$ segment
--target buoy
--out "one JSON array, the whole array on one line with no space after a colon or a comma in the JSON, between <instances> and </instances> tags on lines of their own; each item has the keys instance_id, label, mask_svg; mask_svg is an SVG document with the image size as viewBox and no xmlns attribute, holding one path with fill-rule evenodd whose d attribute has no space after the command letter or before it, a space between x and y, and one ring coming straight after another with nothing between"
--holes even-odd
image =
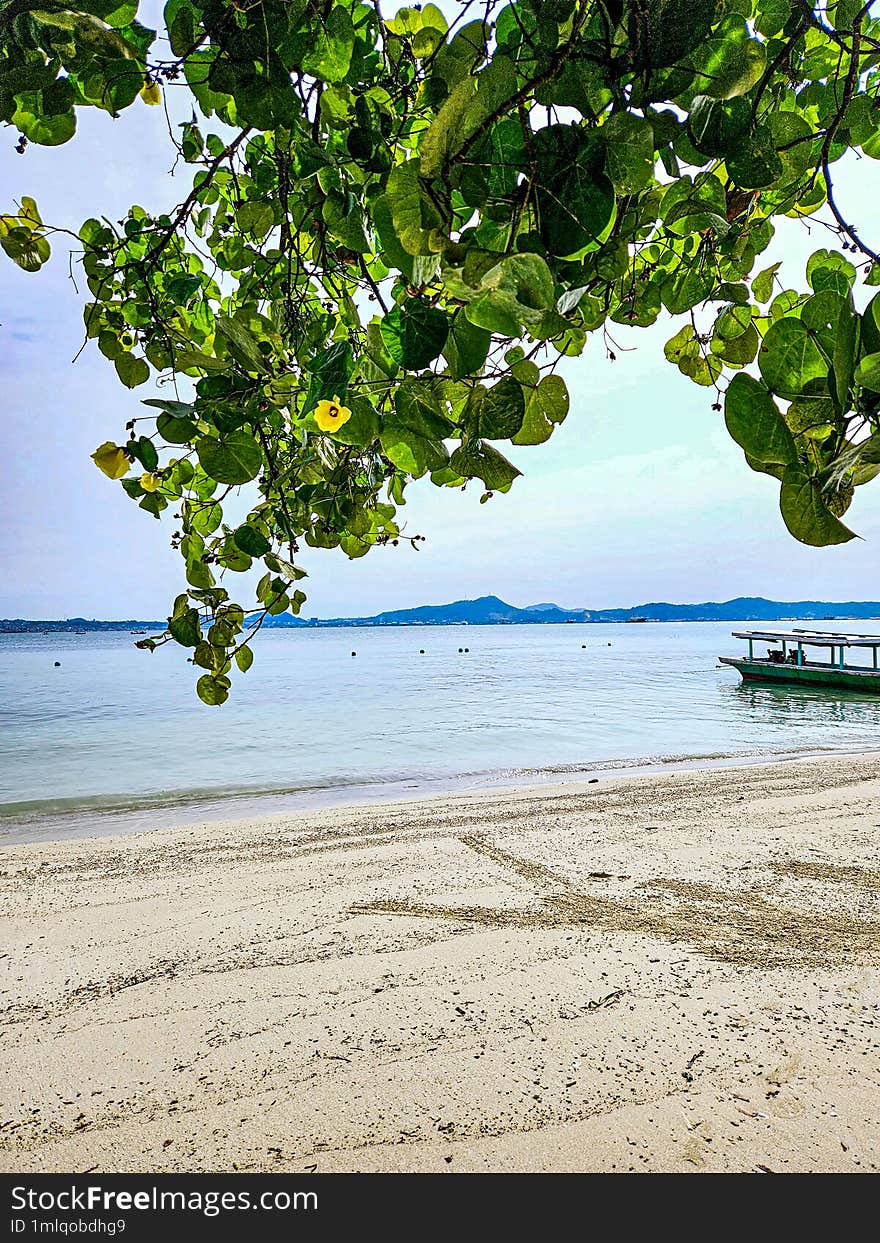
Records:
<instances>
[{"instance_id":1,"label":"buoy","mask_svg":"<svg viewBox=\"0 0 880 1243\"><path fill-rule=\"evenodd\" d=\"M420 649L420 654L425 654L425 649Z\"/></svg>"},{"instance_id":2,"label":"buoy","mask_svg":"<svg viewBox=\"0 0 880 1243\"><path fill-rule=\"evenodd\" d=\"M55 661L54 663L54 667L61 667L61 662L59 661Z\"/></svg>"}]
</instances>

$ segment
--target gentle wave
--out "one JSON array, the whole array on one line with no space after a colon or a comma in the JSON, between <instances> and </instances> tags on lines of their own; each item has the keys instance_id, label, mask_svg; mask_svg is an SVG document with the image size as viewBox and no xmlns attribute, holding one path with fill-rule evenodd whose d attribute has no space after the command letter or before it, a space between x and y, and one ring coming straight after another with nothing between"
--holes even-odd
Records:
<instances>
[{"instance_id":1,"label":"gentle wave","mask_svg":"<svg viewBox=\"0 0 880 1243\"><path fill-rule=\"evenodd\" d=\"M146 828L182 826L196 821L244 819L253 816L417 798L443 794L548 785L562 778L592 780L609 775L640 775L660 770L695 769L780 762L831 753L850 754L853 748L822 745L795 752L788 748L690 754L666 754L534 768L517 768L464 773L445 779L402 774L394 779L364 779L311 785L197 789L139 795L32 800L0 804L0 843L131 832Z\"/></svg>"},{"instance_id":2,"label":"gentle wave","mask_svg":"<svg viewBox=\"0 0 880 1243\"><path fill-rule=\"evenodd\" d=\"M431 793L547 782L673 765L719 765L795 755L880 748L880 697L818 689L748 686L716 657L739 646L724 623L687 624L419 628L274 632L257 636L254 665L222 709L206 708L195 696L185 653L169 649L152 656L136 651L128 636L107 634L0 636L0 834L7 843L17 835L44 837L111 832L354 802L392 801Z\"/></svg>"}]
</instances>

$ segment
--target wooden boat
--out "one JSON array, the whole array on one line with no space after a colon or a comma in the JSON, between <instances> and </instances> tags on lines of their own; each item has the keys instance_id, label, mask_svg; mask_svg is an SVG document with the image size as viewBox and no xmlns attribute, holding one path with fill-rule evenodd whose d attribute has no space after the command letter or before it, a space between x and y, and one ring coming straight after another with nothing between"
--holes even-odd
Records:
<instances>
[{"instance_id":1,"label":"wooden boat","mask_svg":"<svg viewBox=\"0 0 880 1243\"><path fill-rule=\"evenodd\" d=\"M732 632L733 637L748 641L748 656L743 658L719 657L721 663L737 669L745 680L777 683L817 685L880 694L880 668L878 662L880 636L848 633L830 633L800 629L788 631L761 630ZM767 655L756 654L755 644L768 646ZM807 649L820 649L814 658Z\"/></svg>"}]
</instances>

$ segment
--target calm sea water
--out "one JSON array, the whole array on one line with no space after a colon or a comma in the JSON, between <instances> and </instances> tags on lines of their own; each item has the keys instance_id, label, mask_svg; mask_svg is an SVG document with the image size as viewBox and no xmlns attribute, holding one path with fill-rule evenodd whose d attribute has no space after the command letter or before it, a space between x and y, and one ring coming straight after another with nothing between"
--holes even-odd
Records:
<instances>
[{"instance_id":1,"label":"calm sea water","mask_svg":"<svg viewBox=\"0 0 880 1243\"><path fill-rule=\"evenodd\" d=\"M193 670L181 651L139 652L126 634L0 635L0 842L121 831L307 806L397 798L432 791L512 784L682 761L710 762L784 754L880 747L880 697L797 688L747 687L715 658L742 649L727 623L691 624L433 627L264 633L256 641L254 666L236 679L231 700L219 710L205 707L195 698Z\"/></svg>"}]
</instances>

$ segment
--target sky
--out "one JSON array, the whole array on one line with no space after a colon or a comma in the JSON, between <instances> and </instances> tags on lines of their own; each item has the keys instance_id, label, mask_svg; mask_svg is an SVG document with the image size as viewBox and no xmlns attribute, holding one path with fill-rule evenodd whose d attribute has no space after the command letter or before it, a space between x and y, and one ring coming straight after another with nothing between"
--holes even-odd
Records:
<instances>
[{"instance_id":1,"label":"sky","mask_svg":"<svg viewBox=\"0 0 880 1243\"><path fill-rule=\"evenodd\" d=\"M308 571L306 616L358 615L492 593L520 607L551 600L567 607L625 607L651 601L696 602L759 594L776 599L875 599L880 593L876 570L880 545L880 482L859 489L845 521L863 538L830 549L809 549L789 537L778 513L778 482L750 471L712 404L715 391L698 388L663 358L663 344L678 327L666 318L650 329L615 329L617 360L608 360L599 333L590 338L583 356L562 366L572 399L569 417L544 446L502 448L523 472L509 493L479 505L479 483L463 494L419 481L400 517L408 533L427 537L415 553L408 545L376 550L352 563L338 550L304 550L299 559ZM156 522L97 470L88 455L104 440L122 441L124 424L153 392L151 383L131 392L121 387L112 364L91 344L72 362L83 341L84 280L70 278L67 243L58 236L50 263L37 274L24 273L0 255L0 565L0 617L162 618L183 584L182 562L167 544L172 522ZM137 103L118 119L81 111L75 140L59 148L28 147L24 157L15 153L16 131L0 129L0 210L10 210L23 193L35 197L45 222L75 230L91 215L120 218L133 202L160 212L185 198L193 169L181 163L173 177L163 110ZM848 157L835 176L838 202L869 241L880 190L880 162ZM814 217L812 223L778 222L777 236L754 270L781 258L786 286L805 289L803 266L811 251L836 240Z\"/></svg>"}]
</instances>

